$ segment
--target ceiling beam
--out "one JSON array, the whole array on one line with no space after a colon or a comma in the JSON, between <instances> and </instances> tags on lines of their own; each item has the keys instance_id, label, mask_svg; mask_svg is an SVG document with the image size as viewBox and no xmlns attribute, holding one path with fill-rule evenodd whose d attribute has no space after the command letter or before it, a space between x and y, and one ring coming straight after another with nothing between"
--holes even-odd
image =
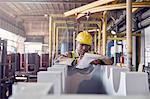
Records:
<instances>
[{"instance_id":1,"label":"ceiling beam","mask_svg":"<svg viewBox=\"0 0 150 99\"><path fill-rule=\"evenodd\" d=\"M86 4L89 2L85 1L81 1L83 0L77 1L78 0L71 1L65 0L67 1L52 0L50 1L38 0L0 0L0 3L27 3L25 4L30 3L30 4L33 3L37 4L35 3L46 4L63 4L61 3L66 4Z\"/></svg>"},{"instance_id":2,"label":"ceiling beam","mask_svg":"<svg viewBox=\"0 0 150 99\"><path fill-rule=\"evenodd\" d=\"M107 40L126 40L126 38L122 38L116 37L118 38L111 37L113 38L109 37L108 36Z\"/></svg>"},{"instance_id":3,"label":"ceiling beam","mask_svg":"<svg viewBox=\"0 0 150 99\"><path fill-rule=\"evenodd\" d=\"M76 21L71 21L59 20L55 20L57 21L53 21L55 22L53 23L60 24L72 23L76 23ZM97 21L80 21L80 23L87 24L97 24L98 26L99 22Z\"/></svg>"},{"instance_id":4,"label":"ceiling beam","mask_svg":"<svg viewBox=\"0 0 150 99\"><path fill-rule=\"evenodd\" d=\"M63 14L64 10L50 9L43 9L39 10L37 9L35 10L26 10L21 13L19 13L20 16L29 15L37 15L39 14L37 13L41 13L39 15L49 14Z\"/></svg>"},{"instance_id":5,"label":"ceiling beam","mask_svg":"<svg viewBox=\"0 0 150 99\"><path fill-rule=\"evenodd\" d=\"M56 27L59 29L75 29L75 27L72 27L65 26L61 27ZM98 27L85 27L88 29L96 29ZM87 31L88 31L88 30L87 29Z\"/></svg>"},{"instance_id":6,"label":"ceiling beam","mask_svg":"<svg viewBox=\"0 0 150 99\"><path fill-rule=\"evenodd\" d=\"M85 13L90 12L91 14L94 13L105 11L114 10L121 9L125 9L126 7L126 3L121 3L117 4L108 5L97 7L87 10L80 12L82 14L78 14L77 19L81 18L81 17L85 16ZM133 2L132 5L133 8L139 8L146 7L150 7L150 2Z\"/></svg>"},{"instance_id":7,"label":"ceiling beam","mask_svg":"<svg viewBox=\"0 0 150 99\"><path fill-rule=\"evenodd\" d=\"M126 36L126 33L117 33L115 34L109 33L106 35L110 36L114 36L121 37ZM130 35L135 36L142 36L142 34L140 33L133 33Z\"/></svg>"},{"instance_id":8,"label":"ceiling beam","mask_svg":"<svg viewBox=\"0 0 150 99\"><path fill-rule=\"evenodd\" d=\"M93 32L98 33L99 29L94 29L90 30L86 30L89 32Z\"/></svg>"},{"instance_id":9,"label":"ceiling beam","mask_svg":"<svg viewBox=\"0 0 150 99\"><path fill-rule=\"evenodd\" d=\"M90 9L94 7L95 7L109 3L114 1L116 0L100 0L93 2L83 6L79 7L75 9L73 9L69 11L64 13L64 14L66 17L77 14L88 9Z\"/></svg>"}]
</instances>

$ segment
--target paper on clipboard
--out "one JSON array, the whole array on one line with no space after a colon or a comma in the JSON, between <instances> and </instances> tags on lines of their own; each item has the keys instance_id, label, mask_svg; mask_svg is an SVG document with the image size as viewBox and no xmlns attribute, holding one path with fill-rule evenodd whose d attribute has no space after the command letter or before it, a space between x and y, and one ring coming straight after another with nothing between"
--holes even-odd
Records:
<instances>
[{"instance_id":1,"label":"paper on clipboard","mask_svg":"<svg viewBox=\"0 0 150 99\"><path fill-rule=\"evenodd\" d=\"M76 67L76 68L81 69L83 69L89 67L90 63L95 60L103 58L100 56L102 55L88 53L85 53L82 59L81 59Z\"/></svg>"},{"instance_id":2,"label":"paper on clipboard","mask_svg":"<svg viewBox=\"0 0 150 99\"><path fill-rule=\"evenodd\" d=\"M63 58L59 59L59 62L57 63L54 64L62 64L66 65L71 66L72 63L74 59L72 58Z\"/></svg>"}]
</instances>

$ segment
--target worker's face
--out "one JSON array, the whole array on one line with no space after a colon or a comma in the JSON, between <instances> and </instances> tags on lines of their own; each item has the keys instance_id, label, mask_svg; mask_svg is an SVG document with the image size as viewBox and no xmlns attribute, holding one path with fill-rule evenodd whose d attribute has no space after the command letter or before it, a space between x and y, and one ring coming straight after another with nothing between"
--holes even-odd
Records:
<instances>
[{"instance_id":1,"label":"worker's face","mask_svg":"<svg viewBox=\"0 0 150 99\"><path fill-rule=\"evenodd\" d=\"M83 57L83 56L85 53L90 51L90 45L82 44L81 45L78 41L76 44L77 44L77 48L76 48L78 55L79 53L80 58Z\"/></svg>"}]
</instances>

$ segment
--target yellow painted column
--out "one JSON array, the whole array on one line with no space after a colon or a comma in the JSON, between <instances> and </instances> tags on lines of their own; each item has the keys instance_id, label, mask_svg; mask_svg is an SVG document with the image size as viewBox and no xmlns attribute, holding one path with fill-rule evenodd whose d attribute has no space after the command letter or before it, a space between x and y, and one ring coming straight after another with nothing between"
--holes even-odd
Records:
<instances>
[{"instance_id":1,"label":"yellow painted column","mask_svg":"<svg viewBox=\"0 0 150 99\"><path fill-rule=\"evenodd\" d=\"M138 40L138 45L139 43L138 48L138 66L141 60L141 56L140 58L141 54L141 36L139 36L137 42ZM140 32L140 34L141 34L141 33Z\"/></svg>"},{"instance_id":2,"label":"yellow painted column","mask_svg":"<svg viewBox=\"0 0 150 99\"><path fill-rule=\"evenodd\" d=\"M76 36L76 32L74 30L73 35L73 51L75 52L76 41L75 40Z\"/></svg>"},{"instance_id":3,"label":"yellow painted column","mask_svg":"<svg viewBox=\"0 0 150 99\"><path fill-rule=\"evenodd\" d=\"M52 56L52 62L56 56L56 23L54 21L53 26L52 39L53 43Z\"/></svg>"},{"instance_id":4,"label":"yellow painted column","mask_svg":"<svg viewBox=\"0 0 150 99\"><path fill-rule=\"evenodd\" d=\"M103 55L106 55L106 51L107 39L107 11L104 11L103 16L103 24L102 31L102 35L103 43L102 41L103 45L102 43L103 47L102 45L103 51Z\"/></svg>"},{"instance_id":5,"label":"yellow painted column","mask_svg":"<svg viewBox=\"0 0 150 99\"><path fill-rule=\"evenodd\" d=\"M126 0L127 5L126 8L126 24L127 22L126 27L126 29L127 33L126 31L127 35L127 65L130 70L132 70L132 0Z\"/></svg>"},{"instance_id":6,"label":"yellow painted column","mask_svg":"<svg viewBox=\"0 0 150 99\"><path fill-rule=\"evenodd\" d=\"M102 54L100 53L101 51L100 52L101 48L101 36L102 32L101 34L102 21L101 20L99 24L98 27L99 25L98 37L98 54Z\"/></svg>"},{"instance_id":7,"label":"yellow painted column","mask_svg":"<svg viewBox=\"0 0 150 99\"><path fill-rule=\"evenodd\" d=\"M97 52L97 30L94 34L94 52Z\"/></svg>"},{"instance_id":8,"label":"yellow painted column","mask_svg":"<svg viewBox=\"0 0 150 99\"><path fill-rule=\"evenodd\" d=\"M59 39L58 32L59 34L59 30L60 29L56 28L56 58L58 55L58 47Z\"/></svg>"},{"instance_id":9,"label":"yellow painted column","mask_svg":"<svg viewBox=\"0 0 150 99\"><path fill-rule=\"evenodd\" d=\"M56 24L57 23L53 22L52 33L52 63L54 63L54 60L56 56Z\"/></svg>"},{"instance_id":10,"label":"yellow painted column","mask_svg":"<svg viewBox=\"0 0 150 99\"><path fill-rule=\"evenodd\" d=\"M53 17L49 16L49 28L48 26L49 34L49 66L51 66L52 60L52 18Z\"/></svg>"}]
</instances>

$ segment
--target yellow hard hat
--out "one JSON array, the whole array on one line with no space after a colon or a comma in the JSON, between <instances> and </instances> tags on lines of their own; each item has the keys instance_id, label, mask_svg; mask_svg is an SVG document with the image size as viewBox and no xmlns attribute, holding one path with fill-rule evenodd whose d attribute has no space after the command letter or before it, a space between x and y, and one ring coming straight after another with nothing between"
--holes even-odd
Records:
<instances>
[{"instance_id":1,"label":"yellow hard hat","mask_svg":"<svg viewBox=\"0 0 150 99\"><path fill-rule=\"evenodd\" d=\"M82 31L84 32L80 32L77 36L76 39L80 44L84 44L91 45L92 43L92 36L90 35L91 34L86 31Z\"/></svg>"}]
</instances>

